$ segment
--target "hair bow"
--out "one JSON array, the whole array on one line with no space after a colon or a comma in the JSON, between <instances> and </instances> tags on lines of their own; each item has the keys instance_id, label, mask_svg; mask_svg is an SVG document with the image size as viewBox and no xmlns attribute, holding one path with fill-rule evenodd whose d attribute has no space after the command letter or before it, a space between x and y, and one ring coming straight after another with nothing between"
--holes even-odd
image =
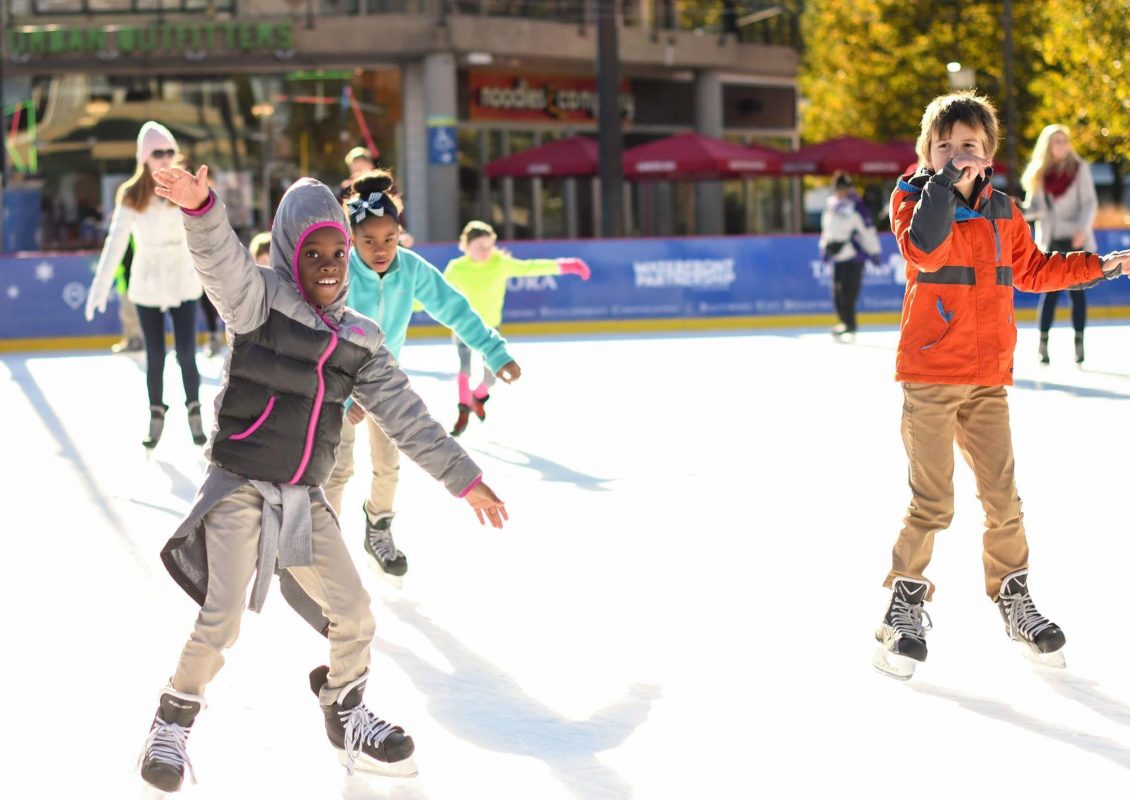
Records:
<instances>
[{"instance_id":1,"label":"hair bow","mask_svg":"<svg viewBox=\"0 0 1130 800\"><path fill-rule=\"evenodd\" d=\"M367 215L371 214L378 217L383 217L385 214L385 209L381 202L384 196L382 192L373 192L367 198L357 197L346 202L348 206L354 223L359 223L363 221Z\"/></svg>"}]
</instances>

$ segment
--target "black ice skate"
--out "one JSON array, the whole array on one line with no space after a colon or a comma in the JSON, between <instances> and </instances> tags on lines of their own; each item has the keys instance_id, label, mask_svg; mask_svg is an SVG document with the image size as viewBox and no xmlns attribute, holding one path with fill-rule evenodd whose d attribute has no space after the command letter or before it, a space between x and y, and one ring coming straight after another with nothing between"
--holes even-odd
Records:
<instances>
[{"instance_id":1,"label":"black ice skate","mask_svg":"<svg viewBox=\"0 0 1130 800\"><path fill-rule=\"evenodd\" d=\"M150 418L148 434L142 445L148 449L154 449L159 441L163 432L165 417L168 407L165 405L150 405Z\"/></svg>"},{"instance_id":2,"label":"black ice skate","mask_svg":"<svg viewBox=\"0 0 1130 800\"><path fill-rule=\"evenodd\" d=\"M199 401L193 401L187 404L187 416L193 443L197 445L204 445L207 441L207 437L203 430L201 408Z\"/></svg>"},{"instance_id":3,"label":"black ice skate","mask_svg":"<svg viewBox=\"0 0 1130 800\"><path fill-rule=\"evenodd\" d=\"M186 751L188 737L196 716L204 706L204 697L176 691L168 686L163 692L143 752L139 758L141 776L146 783L149 797L161 797L165 793L180 791L186 767L193 783L197 782Z\"/></svg>"},{"instance_id":4,"label":"black ice skate","mask_svg":"<svg viewBox=\"0 0 1130 800\"><path fill-rule=\"evenodd\" d=\"M490 399L490 395L488 394L481 397L474 396L472 400L472 411L480 421L485 421L486 416L485 405Z\"/></svg>"},{"instance_id":5,"label":"black ice skate","mask_svg":"<svg viewBox=\"0 0 1130 800\"><path fill-rule=\"evenodd\" d=\"M414 777L417 773L417 768L411 757L414 751L414 741L400 728L382 720L369 711L362 701L367 674L340 689L328 690L324 688L329 668L321 665L310 673L310 687L322 704L328 738L338 752L339 759L351 776L355 769L378 774L399 777ZM332 705L324 705L324 699L333 699Z\"/></svg>"},{"instance_id":6,"label":"black ice skate","mask_svg":"<svg viewBox=\"0 0 1130 800\"><path fill-rule=\"evenodd\" d=\"M1062 650L1066 640L1062 630L1038 611L1028 591L1027 583L1028 573L1026 569L1011 574L1005 578L996 602L1006 626L1006 631L1010 638L1022 646L1024 654L1041 665L1063 669L1066 665Z\"/></svg>"},{"instance_id":7,"label":"black ice skate","mask_svg":"<svg viewBox=\"0 0 1130 800\"><path fill-rule=\"evenodd\" d=\"M905 578L895 578L892 584L892 598L885 616L875 635L880 644L873 658L873 665L882 672L900 680L908 680L913 674L917 664L926 660L927 654L925 634L932 626L929 616L923 607L929 586L928 582Z\"/></svg>"},{"instance_id":8,"label":"black ice skate","mask_svg":"<svg viewBox=\"0 0 1130 800\"><path fill-rule=\"evenodd\" d=\"M458 417L450 433L451 436L456 437L462 434L468 426L471 407L462 403L458 403Z\"/></svg>"},{"instance_id":9,"label":"black ice skate","mask_svg":"<svg viewBox=\"0 0 1130 800\"><path fill-rule=\"evenodd\" d=\"M402 585L407 569L406 556L396 548L391 532L391 525L394 514L390 512L384 512L370 518L366 504L363 508L366 521L366 529L364 548L369 557L369 563L383 577L399 589Z\"/></svg>"}]
</instances>

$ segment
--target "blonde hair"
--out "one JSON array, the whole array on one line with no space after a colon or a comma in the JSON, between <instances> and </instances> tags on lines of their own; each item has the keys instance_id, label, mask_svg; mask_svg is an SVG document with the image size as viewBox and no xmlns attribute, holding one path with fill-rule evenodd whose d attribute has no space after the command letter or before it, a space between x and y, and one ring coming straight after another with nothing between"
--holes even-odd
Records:
<instances>
[{"instance_id":1,"label":"blonde hair","mask_svg":"<svg viewBox=\"0 0 1130 800\"><path fill-rule=\"evenodd\" d=\"M1070 130L1066 126L1058 124L1051 124L1044 127L1037 139L1033 149L1031 158L1020 179L1021 185L1026 192L1042 190L1045 175L1050 168L1056 165L1051 156L1051 140L1055 134L1060 133L1068 138L1068 152L1061 164L1068 175L1074 175L1079 166L1080 159L1071 146Z\"/></svg>"},{"instance_id":2,"label":"blonde hair","mask_svg":"<svg viewBox=\"0 0 1130 800\"><path fill-rule=\"evenodd\" d=\"M264 254L269 254L271 242L271 232L260 232L253 237L249 244L249 250L255 259Z\"/></svg>"},{"instance_id":3,"label":"blonde hair","mask_svg":"<svg viewBox=\"0 0 1130 800\"><path fill-rule=\"evenodd\" d=\"M116 196L116 204L123 204L139 212L144 211L151 199L155 197L154 191L156 184L147 165L144 161L137 166L134 174L119 187Z\"/></svg>"},{"instance_id":4,"label":"blonde hair","mask_svg":"<svg viewBox=\"0 0 1130 800\"><path fill-rule=\"evenodd\" d=\"M477 220L472 220L466 224L461 233L459 240L459 247L460 251L466 253L468 245L473 241L480 238L489 237L493 242L497 240L497 235L494 229L488 223Z\"/></svg>"},{"instance_id":5,"label":"blonde hair","mask_svg":"<svg viewBox=\"0 0 1130 800\"><path fill-rule=\"evenodd\" d=\"M922 164L931 164L930 152L934 139L947 135L958 121L972 128L979 128L985 137L985 157L992 160L999 143L999 125L994 105L988 98L977 94L974 90L967 90L936 97L926 108L921 121L920 133L915 147Z\"/></svg>"}]
</instances>

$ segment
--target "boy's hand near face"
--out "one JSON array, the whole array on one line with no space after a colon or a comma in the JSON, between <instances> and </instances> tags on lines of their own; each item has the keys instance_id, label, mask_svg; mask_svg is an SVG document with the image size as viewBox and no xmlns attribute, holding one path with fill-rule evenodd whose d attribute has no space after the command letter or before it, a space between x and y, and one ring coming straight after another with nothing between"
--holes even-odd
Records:
<instances>
[{"instance_id":1,"label":"boy's hand near face","mask_svg":"<svg viewBox=\"0 0 1130 800\"><path fill-rule=\"evenodd\" d=\"M185 170L177 167L161 169L152 174L156 184L155 193L160 196L187 210L194 211L201 208L207 202L209 195L208 170L207 165L202 165L194 176Z\"/></svg>"},{"instance_id":2,"label":"boy's hand near face","mask_svg":"<svg viewBox=\"0 0 1130 800\"><path fill-rule=\"evenodd\" d=\"M969 154L962 154L953 158L950 162L954 168L962 171L962 177L959 182L963 183L967 181L972 181L975 177L985 178L986 170L992 168L992 160L983 158Z\"/></svg>"}]
</instances>

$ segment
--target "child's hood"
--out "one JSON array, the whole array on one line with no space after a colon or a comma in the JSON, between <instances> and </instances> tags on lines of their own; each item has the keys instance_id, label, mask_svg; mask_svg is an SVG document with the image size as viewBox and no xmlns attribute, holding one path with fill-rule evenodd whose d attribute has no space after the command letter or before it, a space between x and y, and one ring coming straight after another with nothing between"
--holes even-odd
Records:
<instances>
[{"instance_id":1,"label":"child's hood","mask_svg":"<svg viewBox=\"0 0 1130 800\"><path fill-rule=\"evenodd\" d=\"M345 240L345 248L350 247L347 222L343 209L327 186L312 178L304 177L292 184L282 198L277 210L271 232L270 264L272 269L285 281L291 284L306 301L310 302L299 282L295 254L301 244L310 233L319 228L330 227L340 230ZM342 270L342 282L337 296L332 303L321 308L321 312L335 319L340 319L348 292L349 270Z\"/></svg>"}]
</instances>

